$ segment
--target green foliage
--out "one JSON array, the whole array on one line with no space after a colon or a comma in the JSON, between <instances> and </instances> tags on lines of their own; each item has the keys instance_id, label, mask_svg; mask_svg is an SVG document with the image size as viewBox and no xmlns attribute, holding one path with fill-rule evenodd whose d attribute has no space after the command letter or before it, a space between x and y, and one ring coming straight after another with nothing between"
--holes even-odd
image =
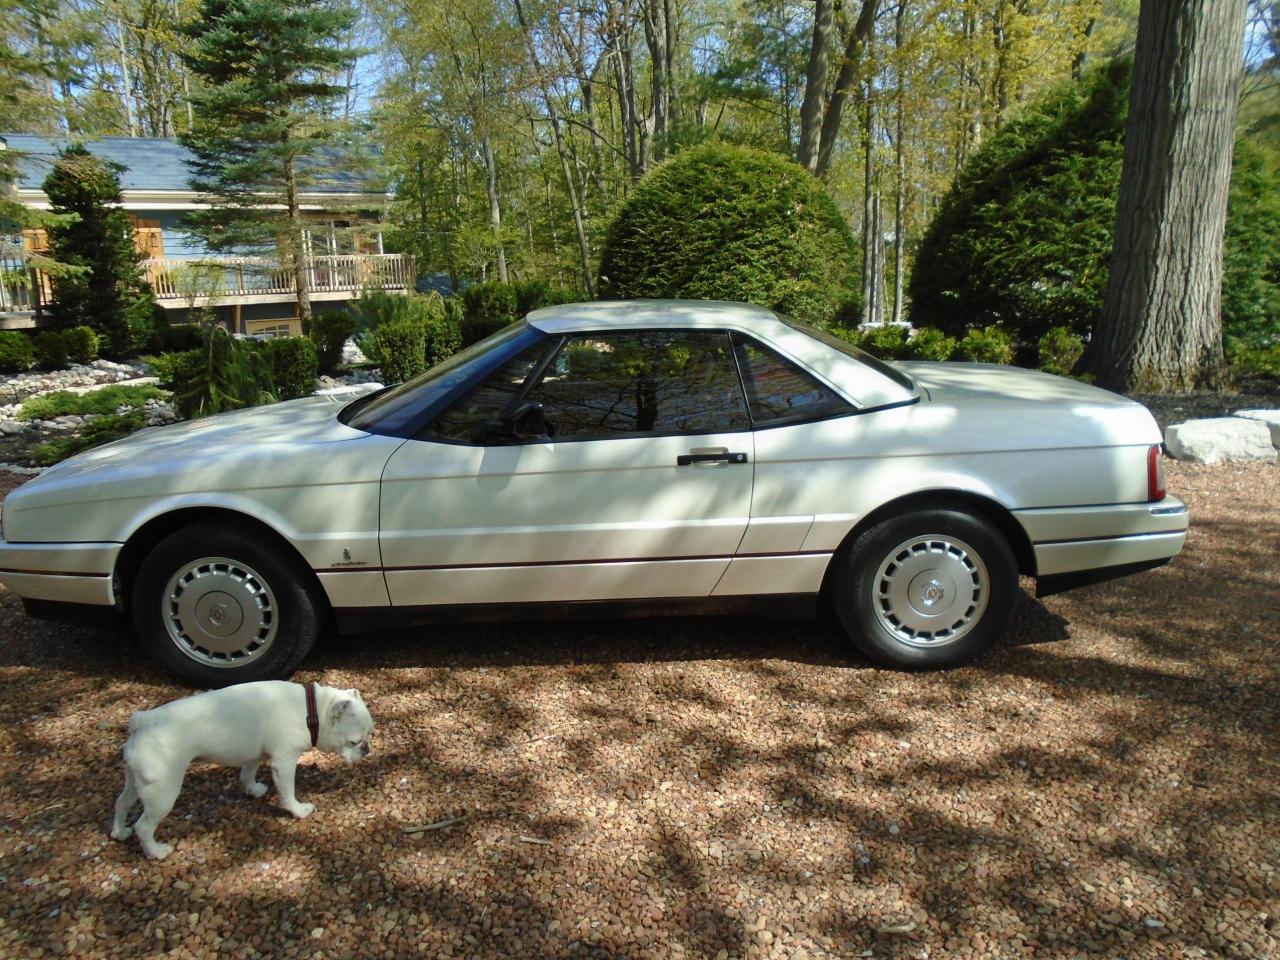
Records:
<instances>
[{"instance_id":1,"label":"green foliage","mask_svg":"<svg viewBox=\"0 0 1280 960\"><path fill-rule=\"evenodd\" d=\"M30 398L23 402L18 417L24 420L45 420L67 415L87 416L113 414L121 407L140 407L149 399L165 399L169 394L164 390L149 385L135 386L110 385L82 394L76 394L69 391L58 391Z\"/></svg>"},{"instance_id":2,"label":"green foliage","mask_svg":"<svg viewBox=\"0 0 1280 960\"><path fill-rule=\"evenodd\" d=\"M37 464L47 466L61 461L75 454L127 436L145 427L146 423L145 415L140 411L131 411L124 414L112 414L96 418L85 424L78 434L55 438L41 442L32 448L31 455Z\"/></svg>"},{"instance_id":3,"label":"green foliage","mask_svg":"<svg viewBox=\"0 0 1280 960\"><path fill-rule=\"evenodd\" d=\"M919 331L909 340L907 328L893 325L860 330L855 327L832 327L831 332L875 357L886 360L929 360L940 361L949 359L956 350L956 340L936 330L927 328Z\"/></svg>"},{"instance_id":4,"label":"green foliage","mask_svg":"<svg viewBox=\"0 0 1280 960\"><path fill-rule=\"evenodd\" d=\"M68 354L67 343L62 334L54 330L43 330L36 334L33 340L33 346L37 365L43 370L57 370L65 368L67 364Z\"/></svg>"},{"instance_id":5,"label":"green foliage","mask_svg":"<svg viewBox=\"0 0 1280 960\"><path fill-rule=\"evenodd\" d=\"M89 326L78 326L65 330L61 334L66 346L67 357L72 362L80 364L87 364L98 357L99 341L97 335Z\"/></svg>"},{"instance_id":6,"label":"green foliage","mask_svg":"<svg viewBox=\"0 0 1280 960\"><path fill-rule=\"evenodd\" d=\"M177 53L193 76L189 98L194 114L194 124L179 138L193 155L191 187L211 199L211 206L189 214L187 222L213 249L280 249L285 259L303 254L302 225L289 215L289 190L305 190L351 166L339 153L341 127L332 108L344 90L334 82L359 54L348 46L357 12L345 2L319 3L308 0L254 0L232 3L227 0L200 0L199 8L181 29L187 41Z\"/></svg>"},{"instance_id":7,"label":"green foliage","mask_svg":"<svg viewBox=\"0 0 1280 960\"><path fill-rule=\"evenodd\" d=\"M956 339L934 328L927 327L918 330L907 346L907 354L909 358L930 361L948 361L955 353L958 345Z\"/></svg>"},{"instance_id":8,"label":"green foliage","mask_svg":"<svg viewBox=\"0 0 1280 960\"><path fill-rule=\"evenodd\" d=\"M1024 344L1035 343L1053 327L1066 327L1087 338L1105 295L1112 249L1131 67L1129 60L1121 58L1029 107L988 138L955 180L921 241L911 279L912 320L959 336L968 328L998 322ZM1224 333L1251 345L1280 338L1280 152L1264 138L1240 137L1236 146L1224 249L1223 306Z\"/></svg>"},{"instance_id":9,"label":"green foliage","mask_svg":"<svg viewBox=\"0 0 1280 960\"><path fill-rule=\"evenodd\" d=\"M455 311L437 294L397 296L379 293L365 295L355 302L360 330L356 337L358 345L364 354L382 367L384 378L391 382L400 382L449 357L460 348L461 333ZM416 351L420 341L422 350L413 357L400 354L404 350ZM389 327L395 328L384 335L381 331Z\"/></svg>"},{"instance_id":10,"label":"green foliage","mask_svg":"<svg viewBox=\"0 0 1280 960\"><path fill-rule=\"evenodd\" d=\"M1266 139L1243 137L1237 140L1228 205L1228 218L1224 244L1224 275L1222 303L1225 336L1247 348L1280 344L1280 148L1273 136Z\"/></svg>"},{"instance_id":11,"label":"green foliage","mask_svg":"<svg viewBox=\"0 0 1280 960\"><path fill-rule=\"evenodd\" d=\"M31 338L16 330L0 330L0 372L13 373L26 371L34 364L35 358Z\"/></svg>"},{"instance_id":12,"label":"green foliage","mask_svg":"<svg viewBox=\"0 0 1280 960\"><path fill-rule=\"evenodd\" d=\"M608 228L600 265L600 293L603 298L699 298L743 301L787 311L802 321L826 325L849 296L848 283L856 261L853 240L841 212L820 183L803 168L779 156L750 148L711 143L688 149L652 170L633 190Z\"/></svg>"},{"instance_id":13,"label":"green foliage","mask_svg":"<svg viewBox=\"0 0 1280 960\"><path fill-rule=\"evenodd\" d=\"M138 358L151 371L151 375L155 376L166 389L173 389L175 373L182 361L180 359L185 351L173 352L149 355L144 355Z\"/></svg>"},{"instance_id":14,"label":"green foliage","mask_svg":"<svg viewBox=\"0 0 1280 960\"><path fill-rule=\"evenodd\" d=\"M921 241L911 280L912 321L960 337L968 328L1000 323L1031 343L1053 326L1067 326L1082 334L1087 333L1105 294L1113 234L1131 63L1121 59L1089 74L1083 82L1061 89L1015 117L987 139L957 177Z\"/></svg>"},{"instance_id":15,"label":"green foliage","mask_svg":"<svg viewBox=\"0 0 1280 960\"><path fill-rule=\"evenodd\" d=\"M1070 375L1076 364L1084 354L1085 349L1084 340L1067 327L1053 327L1040 338L1037 345L1040 368L1049 373L1064 376Z\"/></svg>"},{"instance_id":16,"label":"green foliage","mask_svg":"<svg viewBox=\"0 0 1280 960\"><path fill-rule=\"evenodd\" d=\"M309 396L314 393L317 373L317 350L311 340L305 337L287 337L265 341L261 346L261 352L275 388L275 395L280 400L289 400Z\"/></svg>"},{"instance_id":17,"label":"green foliage","mask_svg":"<svg viewBox=\"0 0 1280 960\"><path fill-rule=\"evenodd\" d=\"M199 349L175 355L172 378L175 408L186 419L259 404L264 398L264 384L271 384L270 373L260 352L248 342L240 343L221 326L213 326L205 335L204 342Z\"/></svg>"},{"instance_id":18,"label":"green foliage","mask_svg":"<svg viewBox=\"0 0 1280 960\"><path fill-rule=\"evenodd\" d=\"M960 340L958 346L958 354L962 359L984 363L1001 364L1008 364L1012 362L1014 351L1013 339L1009 332L994 324L981 328L970 329Z\"/></svg>"},{"instance_id":19,"label":"green foliage","mask_svg":"<svg viewBox=\"0 0 1280 960\"><path fill-rule=\"evenodd\" d=\"M125 357L147 340L157 308L154 296L136 269L141 256L135 251L131 222L122 208L117 166L101 162L81 146L73 145L62 151L42 186L49 198L51 211L75 217L48 230L53 256L77 271L53 278L52 320L59 330L86 325L98 335L101 352L113 358Z\"/></svg>"},{"instance_id":20,"label":"green foliage","mask_svg":"<svg viewBox=\"0 0 1280 960\"><path fill-rule=\"evenodd\" d=\"M495 281L471 286L462 292L463 315L460 333L462 346L468 346L485 338L517 320L524 313L520 313L516 286Z\"/></svg>"},{"instance_id":21,"label":"green foliage","mask_svg":"<svg viewBox=\"0 0 1280 960\"><path fill-rule=\"evenodd\" d=\"M325 311L304 320L303 326L304 332L314 344L316 349L318 369L322 374L332 374L341 362L343 348L347 340L355 334L358 322L353 315L345 311Z\"/></svg>"},{"instance_id":22,"label":"green foliage","mask_svg":"<svg viewBox=\"0 0 1280 960\"><path fill-rule=\"evenodd\" d=\"M381 368L384 380L389 383L403 382L419 375L425 371L426 325L416 320L407 318L393 320L380 325L373 331L372 340L374 353Z\"/></svg>"},{"instance_id":23,"label":"green foliage","mask_svg":"<svg viewBox=\"0 0 1280 960\"><path fill-rule=\"evenodd\" d=\"M874 327L862 332L860 339L855 344L875 356L888 360L904 359L908 355L907 328L890 325L881 327Z\"/></svg>"},{"instance_id":24,"label":"green foliage","mask_svg":"<svg viewBox=\"0 0 1280 960\"><path fill-rule=\"evenodd\" d=\"M1229 363L1232 375L1236 377L1254 375L1261 375L1280 379L1280 344L1273 344L1266 347L1236 347L1229 352Z\"/></svg>"}]
</instances>

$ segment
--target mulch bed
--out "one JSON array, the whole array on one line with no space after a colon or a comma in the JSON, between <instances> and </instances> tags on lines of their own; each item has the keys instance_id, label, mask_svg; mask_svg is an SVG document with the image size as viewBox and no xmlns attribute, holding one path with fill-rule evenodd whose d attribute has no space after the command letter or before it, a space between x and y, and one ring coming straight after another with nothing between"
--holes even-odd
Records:
<instances>
[{"instance_id":1,"label":"mulch bed","mask_svg":"<svg viewBox=\"0 0 1280 960\"><path fill-rule=\"evenodd\" d=\"M318 805L305 822L238 793L234 771L196 765L161 836L177 850L160 865L106 836L129 713L184 694L120 635L28 621L12 595L0 595L0 956L555 957L1280 957L1280 573L1280 470L1274 465L1199 467L1170 463L1169 488L1190 502L1194 526L1186 551L1167 568L1043 600L1025 597L1004 643L981 663L945 673L908 674L875 668L857 656L830 626L760 620L640 620L443 627L330 642L305 663L297 679L360 687L378 723L372 756L354 768L314 754L299 769L298 797ZM466 814L456 826L414 834L404 829Z\"/></svg>"}]
</instances>

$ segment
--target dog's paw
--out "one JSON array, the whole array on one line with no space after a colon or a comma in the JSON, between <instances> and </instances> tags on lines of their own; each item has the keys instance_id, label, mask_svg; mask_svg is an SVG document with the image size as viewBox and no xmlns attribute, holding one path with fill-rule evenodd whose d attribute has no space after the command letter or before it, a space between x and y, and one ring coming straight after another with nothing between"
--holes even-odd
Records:
<instances>
[{"instance_id":1,"label":"dog's paw","mask_svg":"<svg viewBox=\"0 0 1280 960\"><path fill-rule=\"evenodd\" d=\"M113 827L110 832L110 836L117 841L123 841L127 840L133 835L134 831L132 827L126 826L122 827Z\"/></svg>"},{"instance_id":2,"label":"dog's paw","mask_svg":"<svg viewBox=\"0 0 1280 960\"><path fill-rule=\"evenodd\" d=\"M296 818L301 819L306 818L314 812L315 808L314 804L310 803L296 803L291 807L287 808L289 812Z\"/></svg>"},{"instance_id":3,"label":"dog's paw","mask_svg":"<svg viewBox=\"0 0 1280 960\"><path fill-rule=\"evenodd\" d=\"M173 846L169 844L159 843L154 843L145 852L149 858L157 860L162 860L168 857L173 851Z\"/></svg>"},{"instance_id":4,"label":"dog's paw","mask_svg":"<svg viewBox=\"0 0 1280 960\"><path fill-rule=\"evenodd\" d=\"M250 796L256 798L260 798L266 795L268 791L267 785L256 782L245 787L245 792Z\"/></svg>"}]
</instances>

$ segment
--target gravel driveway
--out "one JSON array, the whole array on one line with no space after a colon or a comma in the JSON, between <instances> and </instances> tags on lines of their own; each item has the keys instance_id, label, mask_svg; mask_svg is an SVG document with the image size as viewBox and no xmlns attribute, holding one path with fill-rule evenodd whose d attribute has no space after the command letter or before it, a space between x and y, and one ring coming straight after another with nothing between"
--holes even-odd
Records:
<instances>
[{"instance_id":1,"label":"gravel driveway","mask_svg":"<svg viewBox=\"0 0 1280 960\"><path fill-rule=\"evenodd\" d=\"M850 652L830 627L751 620L642 620L448 628L333 641L306 662L298 678L361 688L378 722L372 757L353 768L313 755L298 770L298 795L319 807L305 822L239 794L233 770L195 766L161 837L178 847L161 865L106 837L128 714L186 693L146 663L127 638L25 620L15 598L0 592L0 956L567 957L1280 957L1280 678L1275 631L1280 615L1280 471L1274 466L1169 466L1170 489L1190 501L1194 519L1188 549L1169 568L1021 606L1005 644L980 664L940 675L876 670ZM404 828L469 814L448 829L408 834Z\"/></svg>"}]
</instances>

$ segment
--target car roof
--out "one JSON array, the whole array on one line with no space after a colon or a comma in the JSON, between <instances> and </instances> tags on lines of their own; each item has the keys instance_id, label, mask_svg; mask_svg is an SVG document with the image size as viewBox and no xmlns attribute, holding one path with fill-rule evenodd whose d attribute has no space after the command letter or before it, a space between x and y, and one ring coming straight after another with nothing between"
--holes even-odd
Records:
<instances>
[{"instance_id":1,"label":"car roof","mask_svg":"<svg viewBox=\"0 0 1280 960\"><path fill-rule=\"evenodd\" d=\"M528 313L527 319L530 324L544 332L556 334L613 327L624 328L731 326L765 334L782 324L776 314L767 308L748 304L723 301L679 300L655 300L640 300L583 302L545 307Z\"/></svg>"},{"instance_id":2,"label":"car roof","mask_svg":"<svg viewBox=\"0 0 1280 960\"><path fill-rule=\"evenodd\" d=\"M639 300L586 302L549 306L530 312L525 321L537 330L553 335L611 330L667 328L700 328L735 329L754 336L819 377L860 408L905 402L916 398L916 392L876 368L878 362L855 351L862 359L853 356L846 344L833 345L834 339L818 331L804 332L769 308L736 302L691 300ZM832 344L814 338L825 336Z\"/></svg>"}]
</instances>

